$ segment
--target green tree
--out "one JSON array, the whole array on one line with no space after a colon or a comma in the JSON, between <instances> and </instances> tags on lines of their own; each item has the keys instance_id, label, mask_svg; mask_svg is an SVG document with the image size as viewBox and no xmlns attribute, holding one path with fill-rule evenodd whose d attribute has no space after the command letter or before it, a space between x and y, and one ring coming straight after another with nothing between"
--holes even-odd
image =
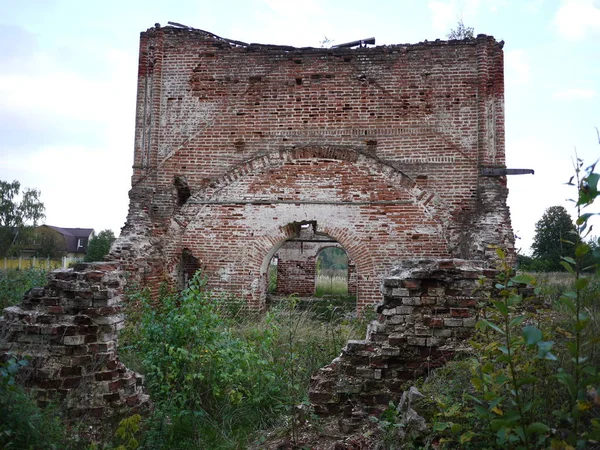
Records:
<instances>
[{"instance_id":1,"label":"green tree","mask_svg":"<svg viewBox=\"0 0 600 450\"><path fill-rule=\"evenodd\" d=\"M105 256L109 253L111 245L116 239L114 234L111 229L107 229L100 232L95 236L91 238L89 242L88 247L87 253L84 260L87 262L99 261L103 261Z\"/></svg>"},{"instance_id":2,"label":"green tree","mask_svg":"<svg viewBox=\"0 0 600 450\"><path fill-rule=\"evenodd\" d=\"M66 253L66 249L64 237L51 228L45 227L39 227L35 232L34 243L35 241L35 253L37 257L41 257L58 258L64 256Z\"/></svg>"},{"instance_id":3,"label":"green tree","mask_svg":"<svg viewBox=\"0 0 600 450\"><path fill-rule=\"evenodd\" d=\"M546 210L543 216L536 224L534 241L532 245L534 259L538 262L538 270L549 271L560 271L564 270L560 263L562 257L575 257L575 248L573 244L576 234L575 226L570 216L564 207L560 206L552 206Z\"/></svg>"},{"instance_id":4,"label":"green tree","mask_svg":"<svg viewBox=\"0 0 600 450\"><path fill-rule=\"evenodd\" d=\"M32 236L34 227L45 218L45 208L40 199L41 194L39 190L26 188L23 191L20 202L16 200L18 198L21 186L19 182L15 180L11 183L0 180L0 256L5 256L11 253L17 253L20 246L28 241Z\"/></svg>"},{"instance_id":5,"label":"green tree","mask_svg":"<svg viewBox=\"0 0 600 450\"><path fill-rule=\"evenodd\" d=\"M450 40L455 40L470 39L474 38L474 27L466 27L461 17L458 23L456 28L451 30L446 37Z\"/></svg>"}]
</instances>

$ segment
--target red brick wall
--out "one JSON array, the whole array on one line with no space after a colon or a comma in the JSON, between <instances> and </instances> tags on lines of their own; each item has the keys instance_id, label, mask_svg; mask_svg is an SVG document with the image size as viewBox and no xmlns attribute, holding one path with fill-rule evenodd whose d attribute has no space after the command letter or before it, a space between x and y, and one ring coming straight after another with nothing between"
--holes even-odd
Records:
<instances>
[{"instance_id":1,"label":"red brick wall","mask_svg":"<svg viewBox=\"0 0 600 450\"><path fill-rule=\"evenodd\" d=\"M153 28L141 34L134 166L129 217L113 254L142 280L152 285L174 276L184 247L190 250L205 272L212 288L242 295L254 308L263 306L268 262L278 245L293 235L293 222L316 221L317 231L331 236L345 248L356 265L358 308L381 299L379 282L394 263L410 257L440 257L487 258L487 244L513 246L504 179L479 176L481 167L504 166L503 46L487 35L470 40L352 49L296 49L285 47L237 44L200 31L171 28Z\"/></svg>"}]
</instances>

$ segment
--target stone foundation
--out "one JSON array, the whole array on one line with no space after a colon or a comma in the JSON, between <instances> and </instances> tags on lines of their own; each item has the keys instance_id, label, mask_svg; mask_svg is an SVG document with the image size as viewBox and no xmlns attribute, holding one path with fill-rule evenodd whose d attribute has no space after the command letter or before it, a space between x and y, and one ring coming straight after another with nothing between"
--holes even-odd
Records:
<instances>
[{"instance_id":1,"label":"stone foundation","mask_svg":"<svg viewBox=\"0 0 600 450\"><path fill-rule=\"evenodd\" d=\"M0 320L0 357L7 358L9 353L29 359L29 364L18 372L18 381L35 393L41 405L57 398L64 401L70 416L99 420L127 410L144 408L148 403L148 396L143 393L142 377L128 369L119 361L117 352L118 332L123 326L124 319L120 303L125 280L117 263L81 263L70 269L50 271L47 286L34 288L26 293L21 305L6 308Z\"/></svg>"},{"instance_id":2,"label":"stone foundation","mask_svg":"<svg viewBox=\"0 0 600 450\"><path fill-rule=\"evenodd\" d=\"M339 414L347 420L359 422L366 413L377 413L386 408L390 401L398 401L407 382L426 374L429 370L443 365L458 351L465 349L466 340L472 335L477 319L479 302L485 300L485 291L491 289L495 271L488 269L479 261L450 259L446 260L409 260L396 267L383 281L384 302L376 307L380 317L369 326L366 339L361 341L349 341L339 357L329 365L321 369L312 377L309 398L319 415ZM486 276L485 289L478 289L481 276Z\"/></svg>"}]
</instances>

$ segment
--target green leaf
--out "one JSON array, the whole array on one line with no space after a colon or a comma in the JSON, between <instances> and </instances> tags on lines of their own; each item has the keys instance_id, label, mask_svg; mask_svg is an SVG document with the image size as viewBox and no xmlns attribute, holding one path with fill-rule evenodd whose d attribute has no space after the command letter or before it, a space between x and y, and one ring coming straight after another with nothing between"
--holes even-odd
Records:
<instances>
[{"instance_id":1,"label":"green leaf","mask_svg":"<svg viewBox=\"0 0 600 450\"><path fill-rule=\"evenodd\" d=\"M513 422L519 420L521 416L518 410L511 410L506 412L505 411L504 419Z\"/></svg>"},{"instance_id":2,"label":"green leaf","mask_svg":"<svg viewBox=\"0 0 600 450\"><path fill-rule=\"evenodd\" d=\"M475 405L475 410L481 418L486 418L490 416L491 414L487 409L480 405Z\"/></svg>"},{"instance_id":3,"label":"green leaf","mask_svg":"<svg viewBox=\"0 0 600 450\"><path fill-rule=\"evenodd\" d=\"M588 278L578 278L575 282L575 288L579 291L584 289L589 285L590 279Z\"/></svg>"},{"instance_id":4,"label":"green leaf","mask_svg":"<svg viewBox=\"0 0 600 450\"><path fill-rule=\"evenodd\" d=\"M509 316L508 315L508 309L504 302L500 301L492 301L492 303L501 314L505 317Z\"/></svg>"},{"instance_id":5,"label":"green leaf","mask_svg":"<svg viewBox=\"0 0 600 450\"><path fill-rule=\"evenodd\" d=\"M520 316L513 318L510 323L509 326L513 326L520 325L526 318L526 316Z\"/></svg>"},{"instance_id":6,"label":"green leaf","mask_svg":"<svg viewBox=\"0 0 600 450\"><path fill-rule=\"evenodd\" d=\"M566 270L573 275L575 275L575 273L571 265L568 263L564 261L560 261L560 265L566 269L564 270Z\"/></svg>"},{"instance_id":7,"label":"green leaf","mask_svg":"<svg viewBox=\"0 0 600 450\"><path fill-rule=\"evenodd\" d=\"M583 367L582 371L588 375L595 376L596 374L596 368L592 366L588 365Z\"/></svg>"},{"instance_id":8,"label":"green leaf","mask_svg":"<svg viewBox=\"0 0 600 450\"><path fill-rule=\"evenodd\" d=\"M477 435L476 433L472 431L470 431L463 433L460 437L460 443L463 444L471 441L471 439Z\"/></svg>"},{"instance_id":9,"label":"green leaf","mask_svg":"<svg viewBox=\"0 0 600 450\"><path fill-rule=\"evenodd\" d=\"M517 379L516 383L518 388L519 387L524 386L524 385L533 384L538 381L538 378L532 375L531 375L529 376L528 376Z\"/></svg>"},{"instance_id":10,"label":"green leaf","mask_svg":"<svg viewBox=\"0 0 600 450\"><path fill-rule=\"evenodd\" d=\"M581 258L591 250L591 248L588 244L584 243L581 243L576 246L575 253L576 258Z\"/></svg>"},{"instance_id":11,"label":"green leaf","mask_svg":"<svg viewBox=\"0 0 600 450\"><path fill-rule=\"evenodd\" d=\"M462 432L463 427L461 424L457 423L453 423L451 429L450 427L450 431L454 434L458 434L461 430Z\"/></svg>"},{"instance_id":12,"label":"green leaf","mask_svg":"<svg viewBox=\"0 0 600 450\"><path fill-rule=\"evenodd\" d=\"M569 390L570 394L573 396L576 390L575 387L575 383L573 378L572 375L566 372L565 373L563 369L558 369L561 370L561 371L555 375L556 379L561 383L565 385Z\"/></svg>"},{"instance_id":13,"label":"green leaf","mask_svg":"<svg viewBox=\"0 0 600 450\"><path fill-rule=\"evenodd\" d=\"M527 426L526 430L527 434L541 434L548 433L551 429L546 425L540 422L534 422Z\"/></svg>"},{"instance_id":14,"label":"green leaf","mask_svg":"<svg viewBox=\"0 0 600 450\"><path fill-rule=\"evenodd\" d=\"M538 343L542 338L542 332L534 326L530 325L523 328L522 334L525 341L528 345L532 345Z\"/></svg>"},{"instance_id":15,"label":"green leaf","mask_svg":"<svg viewBox=\"0 0 600 450\"><path fill-rule=\"evenodd\" d=\"M503 419L494 419L490 421L490 427L492 431L496 432L502 428L503 428L507 426L509 422L507 420Z\"/></svg>"},{"instance_id":16,"label":"green leaf","mask_svg":"<svg viewBox=\"0 0 600 450\"><path fill-rule=\"evenodd\" d=\"M533 403L534 402L530 401L522 404L522 408L521 408L523 413L525 413L531 410L532 405L533 407Z\"/></svg>"},{"instance_id":17,"label":"green leaf","mask_svg":"<svg viewBox=\"0 0 600 450\"><path fill-rule=\"evenodd\" d=\"M551 350L552 350L554 343L553 341L542 341L537 343L537 345L539 350L538 354L538 357L544 358L546 354L547 353Z\"/></svg>"},{"instance_id":18,"label":"green leaf","mask_svg":"<svg viewBox=\"0 0 600 450\"><path fill-rule=\"evenodd\" d=\"M514 282L512 283L520 283L530 285L535 281L535 277L531 275L527 274L520 274L510 279Z\"/></svg>"},{"instance_id":19,"label":"green leaf","mask_svg":"<svg viewBox=\"0 0 600 450\"><path fill-rule=\"evenodd\" d=\"M509 354L503 354L498 356L497 355L496 362L499 363L506 363L510 362L511 358L507 355Z\"/></svg>"},{"instance_id":20,"label":"green leaf","mask_svg":"<svg viewBox=\"0 0 600 450\"><path fill-rule=\"evenodd\" d=\"M518 305L521 303L523 298L522 295L518 294L511 294L507 300L507 304L510 306L513 306Z\"/></svg>"},{"instance_id":21,"label":"green leaf","mask_svg":"<svg viewBox=\"0 0 600 450\"><path fill-rule=\"evenodd\" d=\"M495 324L485 319L482 319L481 322L482 323L503 335L505 334L503 330L501 329Z\"/></svg>"},{"instance_id":22,"label":"green leaf","mask_svg":"<svg viewBox=\"0 0 600 450\"><path fill-rule=\"evenodd\" d=\"M570 297L564 294L559 298L560 303L567 307L574 314L577 310L576 306Z\"/></svg>"},{"instance_id":23,"label":"green leaf","mask_svg":"<svg viewBox=\"0 0 600 450\"><path fill-rule=\"evenodd\" d=\"M571 341L566 343L566 347L567 347L571 355L573 355L577 353L577 346L575 341Z\"/></svg>"}]
</instances>

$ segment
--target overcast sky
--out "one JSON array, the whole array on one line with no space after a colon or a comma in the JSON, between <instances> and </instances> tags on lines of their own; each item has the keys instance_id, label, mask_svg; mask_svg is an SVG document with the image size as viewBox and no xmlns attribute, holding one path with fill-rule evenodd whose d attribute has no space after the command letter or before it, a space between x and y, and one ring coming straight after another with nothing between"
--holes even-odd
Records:
<instances>
[{"instance_id":1,"label":"overcast sky","mask_svg":"<svg viewBox=\"0 0 600 450\"><path fill-rule=\"evenodd\" d=\"M89 1L47 0L0 1L0 180L19 180L23 186L41 189L48 224L65 227L89 227L99 231L110 227L118 235L127 215L132 160L139 33L157 23L177 22L240 41L318 47L325 37L339 43L375 36L378 44L415 43L444 37L460 18L477 33L484 33L505 41L506 135L507 167L512 168L533 168L536 175L509 177L509 203L518 246L527 252L533 238L535 224L546 208L561 203L573 211L566 199L576 194L562 184L571 177L574 152L591 164L600 154L595 127L600 127L600 0L303 0L155 1L151 0Z\"/></svg>"}]
</instances>

